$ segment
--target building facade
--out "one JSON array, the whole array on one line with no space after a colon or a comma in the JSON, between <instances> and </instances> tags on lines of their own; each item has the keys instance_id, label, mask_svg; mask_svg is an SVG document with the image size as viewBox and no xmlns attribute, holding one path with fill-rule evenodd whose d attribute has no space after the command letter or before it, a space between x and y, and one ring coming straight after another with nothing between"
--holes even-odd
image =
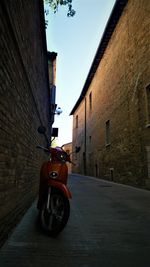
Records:
<instances>
[{"instance_id":1,"label":"building facade","mask_svg":"<svg viewBox=\"0 0 150 267\"><path fill-rule=\"evenodd\" d=\"M63 145L63 149L69 154L71 154L70 157L72 162L72 143L73 142L68 142L70 143L67 143ZM67 162L68 169L68 173L71 173L72 171L72 164Z\"/></svg>"},{"instance_id":2,"label":"building facade","mask_svg":"<svg viewBox=\"0 0 150 267\"><path fill-rule=\"evenodd\" d=\"M50 63L54 61L47 54L44 14L43 1L41 0L26 1L22 0L1 0L0 3L0 93L0 246L26 210L31 204L37 194L38 190L40 167L45 158L45 154L35 148L38 144L47 145L47 141L50 140L51 126L51 109L50 105L51 101L51 94L49 84L54 82L48 78L48 58ZM42 136L38 134L37 129L40 125L47 127L46 135ZM49 70L51 73L52 64Z\"/></svg>"},{"instance_id":3,"label":"building facade","mask_svg":"<svg viewBox=\"0 0 150 267\"><path fill-rule=\"evenodd\" d=\"M76 161L76 166L73 166L73 172L94 176L122 183L143 187L150 188L150 30L149 32L150 24L149 18L150 6L150 1L146 0L138 0L121 1L117 0L115 4L107 24L103 35L83 88L80 97L71 112L73 116L73 150L75 146L81 146L81 150L72 161Z\"/></svg>"}]
</instances>

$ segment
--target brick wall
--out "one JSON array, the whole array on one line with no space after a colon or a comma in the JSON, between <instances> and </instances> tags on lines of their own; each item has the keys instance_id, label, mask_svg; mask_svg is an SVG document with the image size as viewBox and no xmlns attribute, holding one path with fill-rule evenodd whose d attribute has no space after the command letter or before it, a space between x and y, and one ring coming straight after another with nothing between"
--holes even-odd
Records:
<instances>
[{"instance_id":1,"label":"brick wall","mask_svg":"<svg viewBox=\"0 0 150 267\"><path fill-rule=\"evenodd\" d=\"M150 129L147 124L146 119L146 100L145 93L146 87L150 82L149 78L150 74L149 61L150 55L149 42L150 38L149 33L149 20L150 2L147 0L129 0L127 5L124 10L112 35L92 81L86 93L85 97L74 113L73 140L73 144L78 143L86 154L86 174L92 175L120 182L138 186L150 187L150 178L148 175L148 164L147 151L150 144ZM80 164L77 158L77 165L73 167L75 172L83 173L84 160ZM106 123L109 121L110 127L110 139L108 144L106 144ZM77 130L75 127L75 117L79 115L79 125ZM92 108L90 108L89 96L92 92ZM85 103L86 98L86 121L84 111ZM82 144L86 142L86 148ZM80 120L85 122L80 124Z\"/></svg>"},{"instance_id":2,"label":"brick wall","mask_svg":"<svg viewBox=\"0 0 150 267\"><path fill-rule=\"evenodd\" d=\"M0 3L0 245L32 202L37 194L39 177L40 165L45 157L44 153L36 149L37 144L46 144L46 137L38 135L37 130L38 126L42 124L48 127L50 115L49 112L49 94L48 83L47 56L43 12L43 2L39 0L26 1L22 0L2 0Z\"/></svg>"}]
</instances>

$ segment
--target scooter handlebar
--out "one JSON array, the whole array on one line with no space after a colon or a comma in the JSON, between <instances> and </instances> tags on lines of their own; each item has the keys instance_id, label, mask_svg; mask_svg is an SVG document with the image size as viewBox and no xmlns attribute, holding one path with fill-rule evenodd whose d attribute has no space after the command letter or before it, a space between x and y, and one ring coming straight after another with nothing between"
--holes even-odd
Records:
<instances>
[{"instance_id":1,"label":"scooter handlebar","mask_svg":"<svg viewBox=\"0 0 150 267\"><path fill-rule=\"evenodd\" d=\"M57 147L61 149L63 153L62 154L60 150L60 153L57 153L56 156L60 161L63 161L68 162L74 165L77 165L75 163L70 160L70 155L66 155L68 154L61 148L63 147ZM37 145L36 148L41 149L47 152L51 153L50 149L44 147L40 145Z\"/></svg>"}]
</instances>

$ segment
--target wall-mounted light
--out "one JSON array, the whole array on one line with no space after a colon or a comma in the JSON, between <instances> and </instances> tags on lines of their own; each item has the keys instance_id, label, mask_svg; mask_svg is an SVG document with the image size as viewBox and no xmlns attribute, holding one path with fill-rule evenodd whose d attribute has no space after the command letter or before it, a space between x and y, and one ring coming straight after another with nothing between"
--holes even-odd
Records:
<instances>
[{"instance_id":1,"label":"wall-mounted light","mask_svg":"<svg viewBox=\"0 0 150 267\"><path fill-rule=\"evenodd\" d=\"M57 108L56 109L54 113L55 115L59 115L63 112L61 108L59 107Z\"/></svg>"}]
</instances>

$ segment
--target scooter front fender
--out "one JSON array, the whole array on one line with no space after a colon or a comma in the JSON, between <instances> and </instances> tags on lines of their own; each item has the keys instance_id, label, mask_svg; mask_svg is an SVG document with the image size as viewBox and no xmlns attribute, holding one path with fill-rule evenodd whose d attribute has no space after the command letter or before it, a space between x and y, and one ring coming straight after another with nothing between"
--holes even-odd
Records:
<instances>
[{"instance_id":1,"label":"scooter front fender","mask_svg":"<svg viewBox=\"0 0 150 267\"><path fill-rule=\"evenodd\" d=\"M66 185L58 181L54 180L51 179L48 183L48 185L52 187L57 188L61 191L62 191L66 198L67 196L68 200L69 198L73 198L72 197L71 193Z\"/></svg>"}]
</instances>

